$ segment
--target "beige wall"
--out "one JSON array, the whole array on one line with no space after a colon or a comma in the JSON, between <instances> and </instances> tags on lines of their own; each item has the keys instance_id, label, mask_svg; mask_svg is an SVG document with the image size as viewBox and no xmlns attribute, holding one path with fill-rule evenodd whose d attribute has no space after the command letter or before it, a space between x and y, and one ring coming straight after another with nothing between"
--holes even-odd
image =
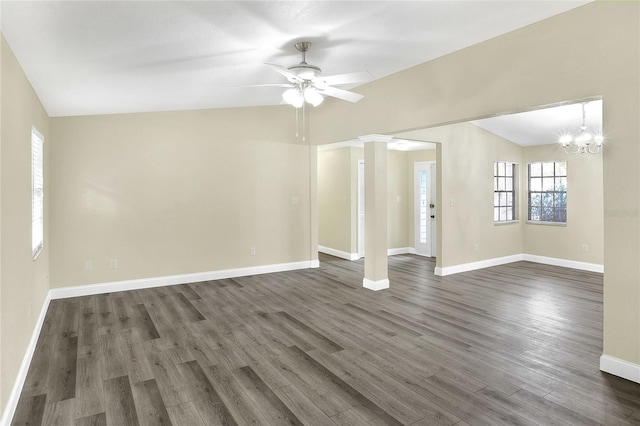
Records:
<instances>
[{"instance_id":1,"label":"beige wall","mask_svg":"<svg viewBox=\"0 0 640 426\"><path fill-rule=\"evenodd\" d=\"M352 202L352 181L351 148L345 147L337 149L324 150L318 151L318 225L319 245L349 253L354 253L351 236Z\"/></svg>"},{"instance_id":2,"label":"beige wall","mask_svg":"<svg viewBox=\"0 0 640 426\"><path fill-rule=\"evenodd\" d=\"M33 125L44 135L45 218L49 217L49 202L51 195L49 155L52 149L52 142L49 136L49 119L6 41L1 36L1 89L0 178L0 248L2 256L0 262L0 292L1 296L0 317L1 358L0 371L0 405L4 408L8 398L49 288L49 260L51 245L48 220L45 223L44 248L35 262L32 258L31 249L31 131Z\"/></svg>"},{"instance_id":3,"label":"beige wall","mask_svg":"<svg viewBox=\"0 0 640 426\"><path fill-rule=\"evenodd\" d=\"M604 259L604 236L602 154L592 155L566 155L559 145L543 145L523 148L524 156L522 179L525 183L524 187L526 191L526 165L531 162L563 160L567 161L567 226L536 225L526 223L526 194L521 199L521 212L524 212L524 237L523 241L525 253L603 265ZM588 252L583 252L582 247L585 243L588 247Z\"/></svg>"},{"instance_id":4,"label":"beige wall","mask_svg":"<svg viewBox=\"0 0 640 426\"><path fill-rule=\"evenodd\" d=\"M51 275L52 287L59 287L302 261L312 259L310 243L309 147L295 142L288 109L280 107L58 118L52 119L51 130L57 147L52 154L51 180L56 190L51 197L53 249ZM93 261L93 271L85 271L86 260ZM117 259L118 269L109 268L110 259ZM250 247L256 247L256 256L250 256Z\"/></svg>"},{"instance_id":5,"label":"beige wall","mask_svg":"<svg viewBox=\"0 0 640 426\"><path fill-rule=\"evenodd\" d=\"M604 98L603 117L607 144L603 157L604 201L605 211L619 212L604 217L604 354L640 365L640 273L640 228L637 212L640 207L640 174L637 165L640 158L640 80L640 2L593 2L584 6L357 88L366 97L357 104L327 102L327 107L314 111L312 118L312 137L315 143L329 143L374 133L387 134L528 109L534 106L548 105L568 100L577 100L599 95ZM464 258L473 258L468 252L468 239L460 242ZM591 61L584 58L599 58Z\"/></svg>"}]
</instances>

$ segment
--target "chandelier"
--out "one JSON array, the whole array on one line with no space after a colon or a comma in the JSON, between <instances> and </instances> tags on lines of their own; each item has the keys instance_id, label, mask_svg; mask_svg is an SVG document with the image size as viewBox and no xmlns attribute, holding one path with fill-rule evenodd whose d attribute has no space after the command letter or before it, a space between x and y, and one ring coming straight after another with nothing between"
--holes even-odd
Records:
<instances>
[{"instance_id":1,"label":"chandelier","mask_svg":"<svg viewBox=\"0 0 640 426\"><path fill-rule=\"evenodd\" d=\"M587 102L582 103L582 124L578 133L576 134L566 133L559 138L559 142L566 154L586 154L584 153L594 154L598 153L602 150L604 139L603 134L593 134L588 132L586 124L586 115L585 108Z\"/></svg>"}]
</instances>

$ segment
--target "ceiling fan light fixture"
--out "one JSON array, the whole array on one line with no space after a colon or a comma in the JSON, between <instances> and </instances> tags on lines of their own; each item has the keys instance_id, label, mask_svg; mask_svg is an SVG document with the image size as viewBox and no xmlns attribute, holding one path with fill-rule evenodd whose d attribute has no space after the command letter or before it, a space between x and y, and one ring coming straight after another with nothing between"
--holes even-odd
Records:
<instances>
[{"instance_id":1,"label":"ceiling fan light fixture","mask_svg":"<svg viewBox=\"0 0 640 426\"><path fill-rule=\"evenodd\" d=\"M314 87L308 87L304 89L304 100L315 107L319 106L322 102L323 102L324 98Z\"/></svg>"},{"instance_id":2,"label":"ceiling fan light fixture","mask_svg":"<svg viewBox=\"0 0 640 426\"><path fill-rule=\"evenodd\" d=\"M285 103L289 104L296 108L301 108L305 100L303 95L301 91L297 88L292 88L285 91L282 96Z\"/></svg>"}]
</instances>

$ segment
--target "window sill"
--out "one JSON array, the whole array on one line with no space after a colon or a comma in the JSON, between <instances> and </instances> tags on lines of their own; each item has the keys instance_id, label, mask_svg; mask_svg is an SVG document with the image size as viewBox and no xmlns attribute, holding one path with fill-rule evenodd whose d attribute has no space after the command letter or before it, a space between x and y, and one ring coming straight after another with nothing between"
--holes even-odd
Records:
<instances>
[{"instance_id":1,"label":"window sill","mask_svg":"<svg viewBox=\"0 0 640 426\"><path fill-rule=\"evenodd\" d=\"M553 222L533 221L529 221L528 219L527 224L536 225L556 226L561 227L566 227L568 223L564 222Z\"/></svg>"},{"instance_id":2,"label":"window sill","mask_svg":"<svg viewBox=\"0 0 640 426\"><path fill-rule=\"evenodd\" d=\"M515 224L519 224L521 222L518 220L513 220L511 221L502 221L494 222L494 226L499 226Z\"/></svg>"},{"instance_id":3,"label":"window sill","mask_svg":"<svg viewBox=\"0 0 640 426\"><path fill-rule=\"evenodd\" d=\"M43 251L44 249L43 245L42 245L33 253L32 254L33 261L36 261L39 256Z\"/></svg>"}]
</instances>

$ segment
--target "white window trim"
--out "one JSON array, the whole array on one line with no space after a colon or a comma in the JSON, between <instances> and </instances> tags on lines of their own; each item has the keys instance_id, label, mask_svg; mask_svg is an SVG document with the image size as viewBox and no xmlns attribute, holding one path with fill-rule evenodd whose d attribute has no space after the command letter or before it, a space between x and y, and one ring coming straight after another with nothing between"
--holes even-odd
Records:
<instances>
[{"instance_id":1,"label":"white window trim","mask_svg":"<svg viewBox=\"0 0 640 426\"><path fill-rule=\"evenodd\" d=\"M513 181L512 183L513 187L513 196L512 215L513 219L509 220L497 221L494 219L493 224L499 226L509 224L519 223L519 210L518 206L519 194L519 175L518 177L519 169L519 163L514 161L497 160L493 162L495 168L495 163L503 163L515 166L512 173ZM493 195L495 194L496 190L494 188ZM495 171L494 173L494 180L495 178ZM495 209L495 202L494 207Z\"/></svg>"},{"instance_id":2,"label":"white window trim","mask_svg":"<svg viewBox=\"0 0 640 426\"><path fill-rule=\"evenodd\" d=\"M567 209L567 216L565 221L563 222L538 221L529 219L529 211L531 206L529 205L530 185L531 176L529 175L530 165L536 163L545 163L554 162L552 163L564 162L567 169L567 183L568 181L568 164L567 160L539 160L537 161L533 161L526 164L526 206L526 223L532 225L555 226L566 227L568 222L568 206ZM568 190L564 192L568 194Z\"/></svg>"}]
</instances>

